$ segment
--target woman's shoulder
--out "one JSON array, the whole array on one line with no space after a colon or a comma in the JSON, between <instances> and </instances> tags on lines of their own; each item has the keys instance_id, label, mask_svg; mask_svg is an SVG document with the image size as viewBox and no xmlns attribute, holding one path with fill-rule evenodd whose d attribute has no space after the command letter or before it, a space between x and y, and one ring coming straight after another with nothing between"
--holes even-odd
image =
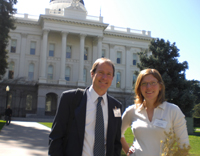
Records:
<instances>
[{"instance_id":1,"label":"woman's shoulder","mask_svg":"<svg viewBox=\"0 0 200 156\"><path fill-rule=\"evenodd\" d=\"M136 110L136 106L137 105L133 104L129 106L124 110L127 112L131 111L131 112Z\"/></svg>"},{"instance_id":2,"label":"woman's shoulder","mask_svg":"<svg viewBox=\"0 0 200 156\"><path fill-rule=\"evenodd\" d=\"M176 104L165 101L166 102L163 102L164 107L169 110L172 111L181 111L179 107L179 106L176 105Z\"/></svg>"}]
</instances>

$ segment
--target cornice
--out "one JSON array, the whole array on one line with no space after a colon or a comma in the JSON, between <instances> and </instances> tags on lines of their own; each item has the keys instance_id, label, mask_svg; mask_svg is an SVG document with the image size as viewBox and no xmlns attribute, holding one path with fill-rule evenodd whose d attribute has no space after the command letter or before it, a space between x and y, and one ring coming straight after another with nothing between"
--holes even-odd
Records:
<instances>
[{"instance_id":1,"label":"cornice","mask_svg":"<svg viewBox=\"0 0 200 156\"><path fill-rule=\"evenodd\" d=\"M137 34L133 34L132 32L131 34L116 32L117 31L112 32L114 31L106 31L108 30L104 31L104 35L106 35L118 37L129 38L143 40L150 41L152 38L149 36L145 36Z\"/></svg>"},{"instance_id":2,"label":"cornice","mask_svg":"<svg viewBox=\"0 0 200 156\"><path fill-rule=\"evenodd\" d=\"M39 26L39 25L38 21L34 21L29 19L26 19L16 18L15 23L18 24L31 25L35 26Z\"/></svg>"},{"instance_id":3,"label":"cornice","mask_svg":"<svg viewBox=\"0 0 200 156\"><path fill-rule=\"evenodd\" d=\"M40 15L40 17L38 23L40 23L44 21L45 20L55 21L59 22L63 22L73 24L82 25L91 26L104 28L102 29L105 30L107 28L108 24L106 24L98 22L94 22L89 20L86 20L72 19L60 16L44 15Z\"/></svg>"}]
</instances>

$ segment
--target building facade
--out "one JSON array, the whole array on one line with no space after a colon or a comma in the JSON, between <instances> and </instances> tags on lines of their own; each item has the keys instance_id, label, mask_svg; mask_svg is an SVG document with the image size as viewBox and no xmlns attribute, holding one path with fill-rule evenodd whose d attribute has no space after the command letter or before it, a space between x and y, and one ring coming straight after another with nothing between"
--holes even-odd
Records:
<instances>
[{"instance_id":1,"label":"building facade","mask_svg":"<svg viewBox=\"0 0 200 156\"><path fill-rule=\"evenodd\" d=\"M15 16L16 20L16 29L10 32L10 37L9 44L7 48L8 52L8 60L9 65L6 73L3 79L0 83L0 106L1 114L4 112L6 105L11 105L13 112L13 116L24 117L43 117L54 116L58 105L60 96L63 91L78 88L85 88L91 84L90 70L94 62L97 58L104 57L111 59L114 63L116 68L115 75L111 86L107 92L123 103L123 110L129 105L133 103L133 80L136 78L133 71L138 70L136 65L139 61L137 53L148 48L151 38L151 32L142 30L143 31L126 28L121 28L109 25L103 22L103 17L99 17L89 16L83 2L75 0L54 0L49 3L49 8L45 8L45 14L42 14L38 17L33 17L27 14ZM10 86L10 90L6 92L6 86Z\"/></svg>"}]
</instances>

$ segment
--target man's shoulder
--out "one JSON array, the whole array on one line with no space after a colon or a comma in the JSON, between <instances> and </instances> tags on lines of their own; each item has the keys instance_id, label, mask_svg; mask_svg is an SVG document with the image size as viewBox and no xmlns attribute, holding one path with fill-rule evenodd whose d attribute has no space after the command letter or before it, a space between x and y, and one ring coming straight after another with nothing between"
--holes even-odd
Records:
<instances>
[{"instance_id":1,"label":"man's shoulder","mask_svg":"<svg viewBox=\"0 0 200 156\"><path fill-rule=\"evenodd\" d=\"M77 91L81 91L82 92L86 89L77 88L76 89L72 89L64 91L63 90L63 94L75 94Z\"/></svg>"},{"instance_id":2,"label":"man's shoulder","mask_svg":"<svg viewBox=\"0 0 200 156\"><path fill-rule=\"evenodd\" d=\"M108 97L111 101L119 104L122 105L120 101L119 101L115 98L112 96L108 94Z\"/></svg>"},{"instance_id":3,"label":"man's shoulder","mask_svg":"<svg viewBox=\"0 0 200 156\"><path fill-rule=\"evenodd\" d=\"M67 90L63 91L63 94L68 94L75 93L77 89L69 89L71 90Z\"/></svg>"}]
</instances>

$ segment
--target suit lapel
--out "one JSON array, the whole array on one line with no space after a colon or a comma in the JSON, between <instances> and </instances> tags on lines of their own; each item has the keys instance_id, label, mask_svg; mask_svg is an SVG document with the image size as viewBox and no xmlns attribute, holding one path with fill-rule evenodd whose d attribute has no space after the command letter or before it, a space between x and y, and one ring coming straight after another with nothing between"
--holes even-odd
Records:
<instances>
[{"instance_id":1,"label":"suit lapel","mask_svg":"<svg viewBox=\"0 0 200 156\"><path fill-rule=\"evenodd\" d=\"M86 110L86 106L87 100L86 89L83 96L83 97L79 106L75 111L75 120L77 128L77 130L79 135L81 147L83 146L83 142L85 129L85 124Z\"/></svg>"}]
</instances>

